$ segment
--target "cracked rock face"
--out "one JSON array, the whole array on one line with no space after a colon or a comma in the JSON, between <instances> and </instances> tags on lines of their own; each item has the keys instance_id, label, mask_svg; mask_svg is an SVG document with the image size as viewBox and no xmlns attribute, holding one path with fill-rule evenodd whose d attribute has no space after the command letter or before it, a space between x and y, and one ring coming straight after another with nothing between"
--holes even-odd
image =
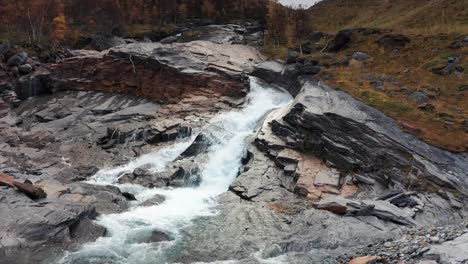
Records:
<instances>
[{"instance_id":1,"label":"cracked rock face","mask_svg":"<svg viewBox=\"0 0 468 264\"><path fill-rule=\"evenodd\" d=\"M157 43L138 43L120 46L103 52L82 51L74 52L74 56L57 64L49 64L22 78L16 84L16 94L12 89L12 96L5 94L1 101L0 133L5 136L0 139L0 169L13 177L16 182L28 181L43 189L48 197L33 200L11 188L2 187L3 214L10 217L1 223L0 256L4 259L14 258L17 263L44 261L51 254L97 238L106 232L97 226L93 229L92 219L98 214L117 213L129 209L128 194L113 186L96 186L80 182L86 180L101 168L118 166L133 158L170 144L177 138L190 136L193 128L202 127L215 113L241 106L249 87L245 85L246 75L262 57L255 49L246 46L236 45L229 46L202 41L192 43L165 45ZM190 168L190 162L180 161L180 167L174 167L167 185L178 186L197 184L195 179L190 178L196 168ZM28 247L31 254L17 255L20 247ZM144 185L151 186L155 184L151 178L144 181ZM18 108L10 108L13 101Z\"/></svg>"},{"instance_id":2,"label":"cracked rock face","mask_svg":"<svg viewBox=\"0 0 468 264\"><path fill-rule=\"evenodd\" d=\"M397 240L405 226L423 228L430 226L461 223L466 214L463 208L467 186L466 168L467 158L465 154L453 154L428 145L402 132L392 120L376 110L361 103L341 92L335 91L320 82L304 79L293 105L272 112L266 118L250 150L251 156L240 175L230 187L230 193L221 196L218 215L197 221L195 225L185 230L187 238L181 242L176 261L184 262L240 259L240 263L255 263L258 259L275 257L284 262L319 262L329 259L332 263L347 260L358 252L365 255L370 245ZM419 247L416 255L406 254L408 262L421 257L428 250ZM401 256L385 255L394 261ZM224 235L218 237L213 230Z\"/></svg>"},{"instance_id":3,"label":"cracked rock face","mask_svg":"<svg viewBox=\"0 0 468 264\"><path fill-rule=\"evenodd\" d=\"M114 186L99 186L83 183L102 168L117 167L132 159L167 146L178 138L198 135L187 149L163 172L154 173L143 165L122 174L118 183L131 183L149 187L188 187L200 184L199 171L207 161L207 150L217 138L216 129L202 130L213 116L222 111L235 109L244 103L244 97L249 87L244 84L248 74L258 76L270 83L283 87L296 97L292 104L268 114L243 160L236 179L227 192L219 196L218 215L198 219L182 231L183 237L174 247L168 261L187 263L237 259L241 263L257 263L261 259L273 258L284 263L305 263L338 262L336 255L345 258L366 250L369 246L400 238L406 226L425 227L438 224L459 224L466 215L466 195L468 188L468 159L466 154L454 154L432 147L401 131L390 118L342 93L314 80L298 78L302 73L296 64L285 66L278 62L263 62L263 57L254 49L248 46L216 44L205 40L186 43L137 43L122 45L102 52L74 51L74 56L58 64L49 65L21 78L17 84L17 99L29 99L19 103L7 96L0 100L0 144L0 171L10 174L19 182L32 182L47 194L46 198L32 199L12 188L0 187L0 215L6 216L0 224L0 258L19 263L37 262L62 251L105 235L106 230L91 221L98 215L127 211L135 196ZM464 236L452 244L442 244L430 251L437 254L466 244ZM142 241L155 242L173 239L167 233L155 231ZM151 206L163 203L166 197L157 195L141 205ZM224 44L232 41L214 33L208 39ZM457 260L465 257L461 250L452 258ZM18 108L9 109L12 101L19 104Z\"/></svg>"},{"instance_id":4,"label":"cracked rock face","mask_svg":"<svg viewBox=\"0 0 468 264\"><path fill-rule=\"evenodd\" d=\"M47 70L38 71L23 81L23 86L34 87L28 90L34 95L34 91L43 90L57 91L74 89L75 90L108 92L140 96L161 102L178 102L187 95L202 94L206 95L213 94L240 98L244 96L248 88L245 84L245 73L251 72L255 63L259 62L263 57L253 48L241 45L225 45L204 41L197 41L189 43L179 43L167 45L156 43L134 43L116 47L102 52L92 52L67 59L58 64L47 65ZM22 94L23 98L27 98L28 94Z\"/></svg>"},{"instance_id":5,"label":"cracked rock face","mask_svg":"<svg viewBox=\"0 0 468 264\"><path fill-rule=\"evenodd\" d=\"M401 132L395 122L378 111L355 100L345 93L333 90L322 83L310 80L306 80L291 109L280 121L272 123L272 130L283 139L288 140L289 147L312 153L324 159L337 168L345 172L361 172L390 186L402 186L407 187L413 184L422 188L434 185L458 192L467 194L468 188L467 170L468 158L465 154L453 154L428 145L410 135Z\"/></svg>"},{"instance_id":6,"label":"cracked rock face","mask_svg":"<svg viewBox=\"0 0 468 264\"><path fill-rule=\"evenodd\" d=\"M30 181L47 194L46 198L33 200L24 193L16 191L12 188L2 187L0 191L2 203L0 210L6 217L0 227L0 257L15 263L28 263L42 261L66 249L73 249L83 243L92 241L105 234L105 229L96 225L91 221L99 214L119 213L129 208L128 196L118 188L111 186L98 186L80 182L87 180L101 168L114 167L125 163L131 159L172 143L177 138L188 135L190 128L202 127L216 113L239 103L239 101L226 97L210 97L189 95L176 104L160 105L145 99L131 96L94 92L62 91L54 94L31 98L23 102L18 108L10 109L7 115L0 120L0 130L3 136L0 140L0 171L10 174L17 182ZM172 184L184 185L184 175L175 170ZM110 140L119 139L113 144L97 144L104 138ZM156 135L165 140L148 140L150 136ZM19 252L26 249L28 253L20 256ZM155 199L154 203L162 202Z\"/></svg>"}]
</instances>

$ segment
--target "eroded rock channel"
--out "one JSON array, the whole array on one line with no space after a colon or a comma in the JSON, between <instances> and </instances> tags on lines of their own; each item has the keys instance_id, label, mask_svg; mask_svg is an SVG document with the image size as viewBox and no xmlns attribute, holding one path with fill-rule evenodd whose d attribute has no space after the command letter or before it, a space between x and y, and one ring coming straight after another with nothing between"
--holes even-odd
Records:
<instances>
[{"instance_id":1,"label":"eroded rock channel","mask_svg":"<svg viewBox=\"0 0 468 264\"><path fill-rule=\"evenodd\" d=\"M30 74L9 82L15 91L3 92L0 125L0 214L4 216L0 224L0 258L8 263L182 263L228 261L235 263L343 263L351 257L378 254L390 261L404 260L411 264L427 257L455 263L464 257L462 250L446 255L440 252L454 239L463 245L467 245L464 226L468 188L468 159L465 153L454 154L431 146L401 131L392 119L315 79L305 75L304 65L284 65L280 62L266 60L255 48L243 45L217 44L209 40L183 43L130 43L99 52L74 51L72 56L58 63L46 65Z\"/></svg>"}]
</instances>

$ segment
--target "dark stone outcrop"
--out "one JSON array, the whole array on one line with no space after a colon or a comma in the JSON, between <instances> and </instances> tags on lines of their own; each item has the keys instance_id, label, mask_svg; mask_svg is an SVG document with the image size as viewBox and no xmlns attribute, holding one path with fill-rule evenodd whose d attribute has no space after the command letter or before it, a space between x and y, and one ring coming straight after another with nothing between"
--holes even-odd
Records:
<instances>
[{"instance_id":1,"label":"dark stone outcrop","mask_svg":"<svg viewBox=\"0 0 468 264\"><path fill-rule=\"evenodd\" d=\"M251 74L256 77L260 78L268 83L273 85L277 85L283 87L293 96L297 95L300 90L300 83L297 78L301 75L300 66L299 64L295 64L285 65L277 61L266 61L256 65L254 70ZM305 65L302 67L312 67L311 70L317 71L316 66L310 65Z\"/></svg>"},{"instance_id":2,"label":"dark stone outcrop","mask_svg":"<svg viewBox=\"0 0 468 264\"><path fill-rule=\"evenodd\" d=\"M40 244L43 249L50 247L65 248L75 242L84 242L93 241L99 233L91 233L87 231L92 226L84 223L90 223L89 219L95 219L96 212L94 207L76 203L71 201L62 200L51 203L47 202L37 202L33 201L23 194L16 192L13 189L5 190L0 186L0 199L2 202L0 205L0 212L3 217L0 223L1 236L0 249L0 258L7 263L27 263L24 259L31 254L27 253L29 247L34 247ZM18 254L20 251L27 250L24 254ZM30 261L36 258L31 257ZM86 228L81 227L85 224Z\"/></svg>"},{"instance_id":3,"label":"dark stone outcrop","mask_svg":"<svg viewBox=\"0 0 468 264\"><path fill-rule=\"evenodd\" d=\"M365 105L345 93L333 90L320 81L305 79L303 88L298 95L292 108L284 118L282 123L276 122L272 123L273 132L284 139L288 138L294 148L314 154L328 161L336 167L345 172L361 172L372 175L373 178L390 186L396 185L405 186L418 182L424 186L424 182L437 186L467 193L468 189L467 167L468 157L464 154L453 154L431 146L400 130L394 121L375 109Z\"/></svg>"},{"instance_id":4,"label":"dark stone outcrop","mask_svg":"<svg viewBox=\"0 0 468 264\"><path fill-rule=\"evenodd\" d=\"M333 52L337 52L345 49L348 48L351 41L351 37L353 33L352 30L341 30L343 31L339 31L332 41L327 45L326 51Z\"/></svg>"},{"instance_id":5,"label":"dark stone outcrop","mask_svg":"<svg viewBox=\"0 0 468 264\"><path fill-rule=\"evenodd\" d=\"M162 203L166 200L165 196L157 194L151 198L145 201L140 205L146 207L151 206L158 205Z\"/></svg>"},{"instance_id":6,"label":"dark stone outcrop","mask_svg":"<svg viewBox=\"0 0 468 264\"><path fill-rule=\"evenodd\" d=\"M34 96L47 94L51 93L48 86L47 80L49 72L43 69L37 71L32 75L27 75L23 76L17 80L15 88L16 93L19 99L24 100L30 97Z\"/></svg>"},{"instance_id":7,"label":"dark stone outcrop","mask_svg":"<svg viewBox=\"0 0 468 264\"><path fill-rule=\"evenodd\" d=\"M291 64L296 63L300 55L299 53L295 51L290 49L291 50L288 50L286 61L287 64Z\"/></svg>"},{"instance_id":8,"label":"dark stone outcrop","mask_svg":"<svg viewBox=\"0 0 468 264\"><path fill-rule=\"evenodd\" d=\"M399 34L388 34L379 39L377 42L380 46L382 46L386 48L400 48L405 46L412 41L407 37L403 35Z\"/></svg>"},{"instance_id":9,"label":"dark stone outcrop","mask_svg":"<svg viewBox=\"0 0 468 264\"><path fill-rule=\"evenodd\" d=\"M125 173L121 175L118 181L120 183L127 183L138 184L146 187L153 188L162 188L170 186L174 187L178 187L197 186L201 181L199 173L199 167L191 162L179 162L174 165L174 167L163 172L154 172L150 170L143 167L137 168L131 173Z\"/></svg>"},{"instance_id":10,"label":"dark stone outcrop","mask_svg":"<svg viewBox=\"0 0 468 264\"><path fill-rule=\"evenodd\" d=\"M10 67L19 66L24 64L27 60L28 58L28 54L25 52L21 52L13 56L8 59L7 64Z\"/></svg>"}]
</instances>

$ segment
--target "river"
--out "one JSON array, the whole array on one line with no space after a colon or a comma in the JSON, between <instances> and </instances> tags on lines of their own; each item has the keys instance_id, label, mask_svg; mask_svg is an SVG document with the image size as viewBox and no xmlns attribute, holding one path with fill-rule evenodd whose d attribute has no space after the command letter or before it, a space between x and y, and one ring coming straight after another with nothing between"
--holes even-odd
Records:
<instances>
[{"instance_id":1,"label":"river","mask_svg":"<svg viewBox=\"0 0 468 264\"><path fill-rule=\"evenodd\" d=\"M203 216L215 215L216 197L227 190L238 174L241 162L253 137L263 121L266 114L291 102L292 98L287 92L262 84L256 78L250 78L251 90L247 96L245 105L240 109L222 113L213 118L207 126L200 131L210 132L205 134L214 137L207 153L207 161L201 165L201 182L198 186L181 188L151 189L136 185L122 184L117 183L119 176L126 172L131 172L136 168L143 166L149 168L154 172L162 172L186 149L191 145L195 136L191 138L177 141L175 144L142 156L122 166L101 170L87 182L99 185L114 185L135 195L137 199L130 210L116 214L102 215L97 219L97 223L107 228L109 234L92 243L86 244L77 251L68 253L58 262L64 264L92 263L141 264L167 263L166 254L179 240L181 236L180 230L191 224L193 219ZM171 237L172 241L156 242L146 242L155 230L164 232ZM146 207L140 205L156 195L163 195L166 199L162 204Z\"/></svg>"}]
</instances>

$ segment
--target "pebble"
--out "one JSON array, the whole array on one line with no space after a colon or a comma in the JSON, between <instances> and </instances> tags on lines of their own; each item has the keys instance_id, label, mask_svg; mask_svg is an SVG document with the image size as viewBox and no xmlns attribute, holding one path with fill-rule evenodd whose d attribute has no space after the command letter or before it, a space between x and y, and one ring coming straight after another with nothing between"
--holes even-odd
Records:
<instances>
[{"instance_id":1,"label":"pebble","mask_svg":"<svg viewBox=\"0 0 468 264\"><path fill-rule=\"evenodd\" d=\"M466 223L459 226L442 226L430 228L424 227L407 227L402 229L402 235L400 239L382 241L381 243L375 244L371 247L364 246L357 256L362 256L367 255L374 256L378 256L383 259L385 263L398 263L399 261L403 261L407 264L416 264L423 258L424 254L430 251L431 244L440 244L446 241L452 240L468 232L467 225Z\"/></svg>"}]
</instances>

